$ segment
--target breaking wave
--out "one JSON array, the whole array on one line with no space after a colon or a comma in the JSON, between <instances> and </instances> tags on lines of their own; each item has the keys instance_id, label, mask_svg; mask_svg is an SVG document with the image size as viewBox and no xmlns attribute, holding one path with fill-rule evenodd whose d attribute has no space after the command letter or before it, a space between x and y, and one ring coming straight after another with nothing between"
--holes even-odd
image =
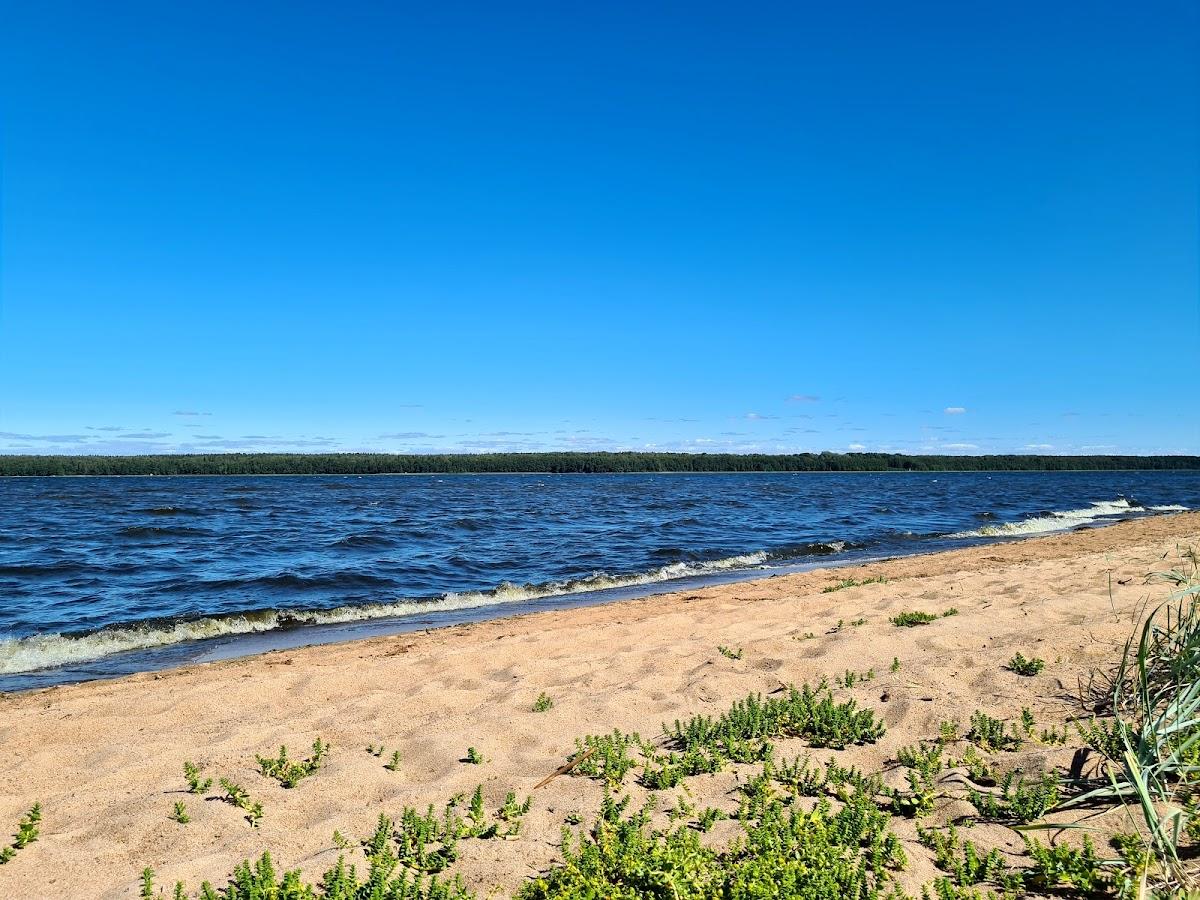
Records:
<instances>
[{"instance_id":1,"label":"breaking wave","mask_svg":"<svg viewBox=\"0 0 1200 900\"><path fill-rule=\"evenodd\" d=\"M1145 507L1137 502L1122 497L1115 500L1096 502L1086 508L1049 512L1020 521L983 526L977 529L950 534L948 537L958 539L988 537L1017 537L1056 532L1150 512L1187 511L1187 507L1176 504Z\"/></svg>"},{"instance_id":2,"label":"breaking wave","mask_svg":"<svg viewBox=\"0 0 1200 900\"><path fill-rule=\"evenodd\" d=\"M342 606L323 610L294 610L268 609L182 620L158 620L107 627L90 633L50 633L0 641L0 675L16 674L67 665L86 663L120 653L220 637L253 634L293 627L336 624L483 607L614 588L631 587L739 569L762 568L771 557L766 551L704 561L671 563L644 573L622 575L599 572L580 578L523 585L504 582L491 590L451 593L432 598L406 598L393 601Z\"/></svg>"}]
</instances>

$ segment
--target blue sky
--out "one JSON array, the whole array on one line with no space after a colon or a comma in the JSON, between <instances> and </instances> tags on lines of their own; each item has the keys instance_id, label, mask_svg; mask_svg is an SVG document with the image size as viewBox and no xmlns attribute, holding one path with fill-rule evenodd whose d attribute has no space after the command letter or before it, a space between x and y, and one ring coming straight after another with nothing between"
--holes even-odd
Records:
<instances>
[{"instance_id":1,"label":"blue sky","mask_svg":"<svg viewBox=\"0 0 1200 900\"><path fill-rule=\"evenodd\" d=\"M26 4L7 8L0 43L0 452L128 452L245 449L317 450L656 449L763 451L882 449L912 452L1200 452L1194 397L1200 318L1198 263L1200 24L1194 3L832 4Z\"/></svg>"}]
</instances>

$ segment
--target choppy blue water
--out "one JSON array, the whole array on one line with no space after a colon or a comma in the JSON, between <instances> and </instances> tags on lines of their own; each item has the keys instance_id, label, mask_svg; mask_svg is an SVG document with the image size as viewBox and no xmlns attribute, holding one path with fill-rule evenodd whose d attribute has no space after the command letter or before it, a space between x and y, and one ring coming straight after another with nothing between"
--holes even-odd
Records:
<instances>
[{"instance_id":1,"label":"choppy blue water","mask_svg":"<svg viewBox=\"0 0 1200 900\"><path fill-rule=\"evenodd\" d=\"M120 673L210 656L325 639L332 625L337 637L438 624L711 581L1043 533L1200 506L1200 472L855 473L541 476L537 475L0 479L0 691Z\"/></svg>"}]
</instances>

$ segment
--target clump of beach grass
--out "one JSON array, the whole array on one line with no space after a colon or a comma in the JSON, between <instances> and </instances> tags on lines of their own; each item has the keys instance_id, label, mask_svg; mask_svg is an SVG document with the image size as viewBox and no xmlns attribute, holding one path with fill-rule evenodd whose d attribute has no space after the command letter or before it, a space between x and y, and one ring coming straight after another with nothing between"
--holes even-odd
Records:
<instances>
[{"instance_id":1,"label":"clump of beach grass","mask_svg":"<svg viewBox=\"0 0 1200 900\"><path fill-rule=\"evenodd\" d=\"M1079 732L1108 757L1107 781L1068 800L1060 808L1107 803L1123 805L1140 825L1149 865L1142 877L1163 892L1183 892L1200 887L1195 868L1186 865L1180 845L1200 839L1200 663L1200 580L1197 576L1195 553L1187 552L1184 557L1191 562L1189 569L1160 573L1156 577L1176 587L1165 602L1148 612L1124 647L1120 661L1110 677L1112 724L1093 723Z\"/></svg>"}]
</instances>

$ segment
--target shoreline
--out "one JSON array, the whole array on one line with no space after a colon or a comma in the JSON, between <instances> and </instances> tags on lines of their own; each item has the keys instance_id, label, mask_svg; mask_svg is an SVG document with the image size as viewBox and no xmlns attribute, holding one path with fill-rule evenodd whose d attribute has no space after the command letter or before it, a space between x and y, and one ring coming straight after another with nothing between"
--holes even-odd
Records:
<instances>
[{"instance_id":1,"label":"shoreline","mask_svg":"<svg viewBox=\"0 0 1200 900\"><path fill-rule=\"evenodd\" d=\"M286 477L305 478L318 477L341 478L482 476L594 477L598 476L693 475L812 475L901 474L921 475L936 474L989 474L1115 472L1200 472L1200 466L1172 468L1124 467L1100 468L944 469L805 469L653 470L556 472L544 470L490 471L367 472L363 473L311 472L279 473L175 473L51 474L33 475L0 473L0 479L147 478L269 478Z\"/></svg>"},{"instance_id":2,"label":"shoreline","mask_svg":"<svg viewBox=\"0 0 1200 900\"><path fill-rule=\"evenodd\" d=\"M407 634L430 629L454 627L541 613L652 598L682 591L790 576L817 570L857 568L900 559L1010 544L1170 515L1175 513L1148 512L1116 521L1101 520L1041 534L966 537L959 546L914 547L910 552L872 554L864 548L794 557L794 561L694 571L680 576L659 578L657 571L606 576L615 583L597 587L581 587L588 579L579 579L577 588L554 590L554 585L512 585L515 591L534 591L526 596L504 599L505 585L437 597L397 598L389 601L325 609L257 608L236 613L163 621L163 630L277 616L280 622L191 638L137 646L93 656L80 655L61 664L0 674L0 695L169 670L192 664L249 657L266 653ZM117 640L127 634L136 642L142 623L130 622L86 631L28 636L17 641L35 641L39 638L83 642L97 636ZM406 612L365 614L368 610L408 605L414 608ZM747 558L769 551L743 554Z\"/></svg>"},{"instance_id":3,"label":"shoreline","mask_svg":"<svg viewBox=\"0 0 1200 900\"><path fill-rule=\"evenodd\" d=\"M11 763L0 772L0 827L10 828L35 800L43 805L42 837L0 870L0 895L10 897L135 898L138 874L149 865L168 888L177 879L222 885L236 864L270 849L280 869L298 868L314 879L342 854L362 865L361 853L334 847L331 833L366 837L381 812L396 817L405 805L421 809L482 785L488 808L496 808L509 790L535 798L517 841L466 841L453 868L482 897L502 897L558 859L557 840L565 816L593 811L604 787L591 779L567 776L533 787L564 762L579 737L622 729L653 738L662 724L697 713L716 715L738 698L855 672L872 676L834 693L878 712L889 729L880 743L840 751L837 759L875 771L905 745L937 736L939 720L965 721L973 707L1010 720L1029 707L1041 725L1059 726L1084 714L1071 696L1090 671L1112 661L1145 601L1164 598L1169 590L1145 583L1147 573L1168 568L1181 549L1200 544L1200 513L1178 513L1070 532L556 611L523 613L481 623L290 650L0 696L0 748ZM191 759L210 777L230 777L265 805L260 827L251 828L235 808L185 793L181 765ZM298 759L317 736L334 746L327 765L292 791L259 774L254 759L285 744ZM698 777L696 806L730 807L730 793L755 767ZM938 874L906 819L896 827L911 861L904 882L911 887ZM1070 765L1069 747L1040 747L1019 762L1035 771ZM972 838L1016 854L1021 842L999 826L980 824ZM895 628L888 617L912 609L956 614L919 628ZM1045 658L1045 672L1025 679L1003 669L1016 651ZM401 752L398 772L363 750L370 743ZM186 800L193 821L182 826L167 817L175 800ZM808 752L800 739L779 742L785 756ZM887 580L828 591L845 578ZM460 761L472 745L486 761L474 766ZM543 691L555 702L545 713L531 710ZM714 827L712 841L731 836L732 821ZM626 782L636 807L647 792ZM742 652L736 660L716 652L720 645ZM953 803L937 815L963 812ZM819 762L833 751L810 751Z\"/></svg>"}]
</instances>

